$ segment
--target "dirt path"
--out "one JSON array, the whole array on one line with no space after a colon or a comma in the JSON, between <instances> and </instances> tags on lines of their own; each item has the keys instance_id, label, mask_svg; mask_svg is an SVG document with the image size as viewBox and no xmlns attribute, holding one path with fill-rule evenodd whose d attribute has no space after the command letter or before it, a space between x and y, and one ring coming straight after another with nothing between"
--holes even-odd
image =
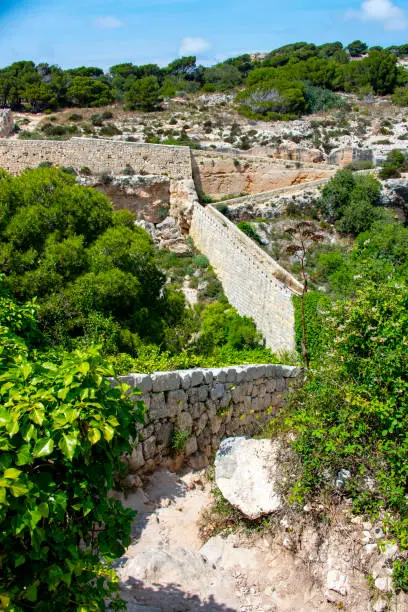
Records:
<instances>
[{"instance_id":1,"label":"dirt path","mask_svg":"<svg viewBox=\"0 0 408 612\"><path fill-rule=\"evenodd\" d=\"M304 562L282 547L277 547L265 537L247 539L244 535L214 536L204 546L199 535L199 520L201 512L211 504L211 485L202 472L177 475L160 469L152 477L144 492L140 489L123 500L124 505L137 510L138 516L134 524L132 534L134 541L123 558L119 561L117 570L122 584L122 596L128 601L128 610L132 612L152 611L175 612L187 611L262 612L315 612L333 609L316 586Z\"/></svg>"}]
</instances>

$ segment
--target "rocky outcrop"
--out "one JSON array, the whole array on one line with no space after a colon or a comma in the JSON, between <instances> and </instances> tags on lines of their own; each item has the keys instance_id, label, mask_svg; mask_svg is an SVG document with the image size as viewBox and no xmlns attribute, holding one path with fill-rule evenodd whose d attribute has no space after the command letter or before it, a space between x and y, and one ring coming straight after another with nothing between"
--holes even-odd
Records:
<instances>
[{"instance_id":1,"label":"rocky outcrop","mask_svg":"<svg viewBox=\"0 0 408 612\"><path fill-rule=\"evenodd\" d=\"M374 163L374 152L370 149L364 149L356 147L347 147L343 148L336 149L330 153L328 160L330 164L338 165L344 167L354 162L358 162L360 161L365 162Z\"/></svg>"},{"instance_id":2,"label":"rocky outcrop","mask_svg":"<svg viewBox=\"0 0 408 612\"><path fill-rule=\"evenodd\" d=\"M148 222L157 224L164 220L168 214L170 205L170 179L164 176L150 175L144 175L122 176L112 176L107 184L101 184L98 177L93 178L81 179L81 183L93 186L107 195L112 201L116 210L127 209L134 213L138 219L143 219Z\"/></svg>"},{"instance_id":3,"label":"rocky outcrop","mask_svg":"<svg viewBox=\"0 0 408 612\"><path fill-rule=\"evenodd\" d=\"M146 230L153 240L156 247L160 249L165 249L182 256L186 256L191 255L191 249L180 229L179 225L173 217L168 216L160 223L156 225L154 223L145 220L137 221L136 224Z\"/></svg>"},{"instance_id":4,"label":"rocky outcrop","mask_svg":"<svg viewBox=\"0 0 408 612\"><path fill-rule=\"evenodd\" d=\"M11 110L7 109L2 109L0 112L0 137L4 138L9 136L13 132L14 128L14 121L13 116Z\"/></svg>"},{"instance_id":5,"label":"rocky outcrop","mask_svg":"<svg viewBox=\"0 0 408 612\"><path fill-rule=\"evenodd\" d=\"M397 179L390 179L383 182L383 187L381 195L381 202L383 206L396 208L400 210L404 220L408 219L408 178L399 178Z\"/></svg>"},{"instance_id":6,"label":"rocky outcrop","mask_svg":"<svg viewBox=\"0 0 408 612\"><path fill-rule=\"evenodd\" d=\"M176 219L180 228L183 233L188 233L190 228L194 205L198 200L197 194L193 179L183 179L185 180L173 181L170 184L170 216Z\"/></svg>"},{"instance_id":7,"label":"rocky outcrop","mask_svg":"<svg viewBox=\"0 0 408 612\"><path fill-rule=\"evenodd\" d=\"M256 519L264 515L271 514L283 506L277 490L277 468L280 446L278 442L267 439L259 440L241 437L225 439L221 444L215 458L215 474L216 484L230 504L238 508L247 518Z\"/></svg>"}]
</instances>

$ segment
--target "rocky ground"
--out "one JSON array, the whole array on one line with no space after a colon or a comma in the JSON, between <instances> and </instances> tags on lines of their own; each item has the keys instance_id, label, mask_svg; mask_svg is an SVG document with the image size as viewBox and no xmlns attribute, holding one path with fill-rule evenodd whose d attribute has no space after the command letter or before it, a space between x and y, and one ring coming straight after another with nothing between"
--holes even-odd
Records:
<instances>
[{"instance_id":1,"label":"rocky ground","mask_svg":"<svg viewBox=\"0 0 408 612\"><path fill-rule=\"evenodd\" d=\"M205 149L235 152L244 151L259 155L271 154L276 146L290 149L295 147L306 148L305 161L324 161L328 153L336 148L354 146L373 149L377 158L383 158L391 148L405 148L408 137L407 113L404 109L394 106L389 98L367 98L360 100L354 95L343 95L351 110L337 110L305 116L295 121L285 122L269 122L249 120L237 114L232 95L220 94L207 94L166 100L162 112L144 113L125 110L118 104L98 109L70 109L45 116L41 114L15 113L14 117L20 130L12 138L21 137L21 132L37 136L68 138L74 136L100 137L141 142L158 142L185 137ZM57 134L60 127L67 129L66 133Z\"/></svg>"},{"instance_id":2,"label":"rocky ground","mask_svg":"<svg viewBox=\"0 0 408 612\"><path fill-rule=\"evenodd\" d=\"M402 611L408 609L408 597L393 593L390 576L392 560L398 552L396 545L387 540L380 524L372 524L358 516L352 516L348 502L305 507L297 514L283 503L275 514L255 523L253 528L244 527L235 521L220 534L215 528L218 519L213 480L208 471L185 471L178 474L159 469L143 487L120 497L125 506L138 511L133 527L133 541L126 553L115 565L121 582L121 595L126 600L129 612L170 612L193 611L256 612L318 612L340 609L356 612ZM241 482L240 490L247 488L251 496L251 477L249 468L247 478Z\"/></svg>"}]
</instances>

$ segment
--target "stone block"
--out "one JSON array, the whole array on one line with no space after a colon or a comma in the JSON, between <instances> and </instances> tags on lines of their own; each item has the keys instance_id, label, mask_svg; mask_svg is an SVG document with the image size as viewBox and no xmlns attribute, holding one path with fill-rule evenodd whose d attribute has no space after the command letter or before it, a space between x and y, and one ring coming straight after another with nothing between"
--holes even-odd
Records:
<instances>
[{"instance_id":1,"label":"stone block","mask_svg":"<svg viewBox=\"0 0 408 612\"><path fill-rule=\"evenodd\" d=\"M153 388L153 392L158 392L171 391L179 389L181 385L181 380L180 375L176 372L161 372L159 373L155 373L151 375L152 382Z\"/></svg>"},{"instance_id":2,"label":"stone block","mask_svg":"<svg viewBox=\"0 0 408 612\"><path fill-rule=\"evenodd\" d=\"M231 393L230 391L226 391L224 395L220 400L220 408L225 408L229 406L232 401Z\"/></svg>"},{"instance_id":3,"label":"stone block","mask_svg":"<svg viewBox=\"0 0 408 612\"><path fill-rule=\"evenodd\" d=\"M132 451L132 454L126 457L126 462L129 467L129 471L132 473L136 473L140 468L144 466L145 462L143 453L142 444L139 443Z\"/></svg>"},{"instance_id":4,"label":"stone block","mask_svg":"<svg viewBox=\"0 0 408 612\"><path fill-rule=\"evenodd\" d=\"M265 365L250 365L252 366L248 366L247 371L248 380L255 380L257 379L265 376Z\"/></svg>"},{"instance_id":5,"label":"stone block","mask_svg":"<svg viewBox=\"0 0 408 612\"><path fill-rule=\"evenodd\" d=\"M213 368L212 370L214 378L218 383L223 383L227 382L227 369L219 368Z\"/></svg>"},{"instance_id":6,"label":"stone block","mask_svg":"<svg viewBox=\"0 0 408 612\"><path fill-rule=\"evenodd\" d=\"M151 437L144 441L143 444L143 453L144 457L146 460L150 459L154 457L156 453L156 440L155 436L151 436Z\"/></svg>"},{"instance_id":7,"label":"stone block","mask_svg":"<svg viewBox=\"0 0 408 612\"><path fill-rule=\"evenodd\" d=\"M153 393L151 397L151 401L150 408L148 415L150 420L154 420L167 417L168 415L168 410L165 399L164 393Z\"/></svg>"},{"instance_id":8,"label":"stone block","mask_svg":"<svg viewBox=\"0 0 408 612\"><path fill-rule=\"evenodd\" d=\"M231 393L232 401L235 403L239 403L244 400L246 393L244 385L238 385L233 389L232 388Z\"/></svg>"},{"instance_id":9,"label":"stone block","mask_svg":"<svg viewBox=\"0 0 408 612\"><path fill-rule=\"evenodd\" d=\"M177 420L177 428L180 430L191 432L193 424L193 420L191 414L188 412L182 412L178 415Z\"/></svg>"},{"instance_id":10,"label":"stone block","mask_svg":"<svg viewBox=\"0 0 408 612\"><path fill-rule=\"evenodd\" d=\"M222 424L222 421L220 417L213 417L210 422L211 426L211 430L213 434L215 434L219 432Z\"/></svg>"},{"instance_id":11,"label":"stone block","mask_svg":"<svg viewBox=\"0 0 408 612\"><path fill-rule=\"evenodd\" d=\"M185 391L181 389L178 390L170 391L167 397L167 407L169 417L174 417L187 408L187 396Z\"/></svg>"},{"instance_id":12,"label":"stone block","mask_svg":"<svg viewBox=\"0 0 408 612\"><path fill-rule=\"evenodd\" d=\"M191 386L191 374L189 370L184 370L186 371L178 371L181 381L181 387L185 390L189 389Z\"/></svg>"},{"instance_id":13,"label":"stone block","mask_svg":"<svg viewBox=\"0 0 408 612\"><path fill-rule=\"evenodd\" d=\"M190 376L191 374L191 385L192 387L196 387L200 385L204 382L204 371L200 370L192 370Z\"/></svg>"},{"instance_id":14,"label":"stone block","mask_svg":"<svg viewBox=\"0 0 408 612\"><path fill-rule=\"evenodd\" d=\"M280 366L281 368L281 373L283 377L288 378L295 378L301 376L303 372L303 368L300 367L283 365L284 366Z\"/></svg>"},{"instance_id":15,"label":"stone block","mask_svg":"<svg viewBox=\"0 0 408 612\"><path fill-rule=\"evenodd\" d=\"M140 432L140 437L141 435L142 439L146 439L153 435L155 428L153 424L150 424L142 429Z\"/></svg>"},{"instance_id":16,"label":"stone block","mask_svg":"<svg viewBox=\"0 0 408 612\"><path fill-rule=\"evenodd\" d=\"M247 370L246 366L241 366L237 368L236 369L236 382L238 383L242 383L246 381L247 379Z\"/></svg>"},{"instance_id":17,"label":"stone block","mask_svg":"<svg viewBox=\"0 0 408 612\"><path fill-rule=\"evenodd\" d=\"M190 402L188 406L188 411L191 415L193 419L194 420L195 420L199 419L201 412L200 402L196 402L192 403Z\"/></svg>"},{"instance_id":18,"label":"stone block","mask_svg":"<svg viewBox=\"0 0 408 612\"><path fill-rule=\"evenodd\" d=\"M230 367L227 371L227 382L230 383L235 382L237 377L237 373L235 368Z\"/></svg>"},{"instance_id":19,"label":"stone block","mask_svg":"<svg viewBox=\"0 0 408 612\"><path fill-rule=\"evenodd\" d=\"M137 374L131 373L130 375L124 376L119 377L120 382L128 384L132 389L138 389L142 393L149 393L152 389L152 380L149 375L141 374Z\"/></svg>"},{"instance_id":20,"label":"stone block","mask_svg":"<svg viewBox=\"0 0 408 612\"><path fill-rule=\"evenodd\" d=\"M191 436L185 443L184 452L186 456L189 456L193 454L198 450L198 446L197 439L195 436Z\"/></svg>"},{"instance_id":21,"label":"stone block","mask_svg":"<svg viewBox=\"0 0 408 612\"><path fill-rule=\"evenodd\" d=\"M202 386L198 387L198 398L199 402L204 402L206 401L208 397L208 393L209 387L207 386Z\"/></svg>"},{"instance_id":22,"label":"stone block","mask_svg":"<svg viewBox=\"0 0 408 612\"><path fill-rule=\"evenodd\" d=\"M223 397L225 393L225 389L224 385L218 382L213 385L213 386L210 393L211 399L214 401Z\"/></svg>"},{"instance_id":23,"label":"stone block","mask_svg":"<svg viewBox=\"0 0 408 612\"><path fill-rule=\"evenodd\" d=\"M155 432L156 442L159 447L167 447L170 442L172 433L174 428L172 423L167 422L162 424L157 424Z\"/></svg>"},{"instance_id":24,"label":"stone block","mask_svg":"<svg viewBox=\"0 0 408 612\"><path fill-rule=\"evenodd\" d=\"M205 413L200 416L200 418L194 424L194 429L197 435L199 435L202 433L206 426L208 421L208 415Z\"/></svg>"},{"instance_id":25,"label":"stone block","mask_svg":"<svg viewBox=\"0 0 408 612\"><path fill-rule=\"evenodd\" d=\"M213 373L212 370L208 369L206 370L204 370L204 379L207 385L208 384L212 384L214 379Z\"/></svg>"}]
</instances>

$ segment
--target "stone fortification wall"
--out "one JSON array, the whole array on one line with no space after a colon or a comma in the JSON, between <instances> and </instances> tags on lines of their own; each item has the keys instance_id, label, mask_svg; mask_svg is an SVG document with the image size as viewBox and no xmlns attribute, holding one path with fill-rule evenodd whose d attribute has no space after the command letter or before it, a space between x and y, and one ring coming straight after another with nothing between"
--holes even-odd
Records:
<instances>
[{"instance_id":1,"label":"stone fortification wall","mask_svg":"<svg viewBox=\"0 0 408 612\"><path fill-rule=\"evenodd\" d=\"M140 395L132 395L133 399L143 400L147 409L145 423L137 426L141 441L127 460L131 472L150 471L172 457L172 441L176 432L184 432L188 436L180 454L181 458L189 457L206 463L224 437L259 433L283 404L288 389L302 373L301 368L276 365L250 365L212 369L199 369L169 372L159 372L151 375L133 374L122 376L119 380L140 391Z\"/></svg>"},{"instance_id":2,"label":"stone fortification wall","mask_svg":"<svg viewBox=\"0 0 408 612\"><path fill-rule=\"evenodd\" d=\"M253 318L259 331L263 334L267 346L276 351L291 350L295 349L293 294L301 293L302 288L299 282L218 211L211 206L203 207L195 204L190 233L198 249L208 257L222 284L226 295L230 302L242 314Z\"/></svg>"},{"instance_id":3,"label":"stone fortification wall","mask_svg":"<svg viewBox=\"0 0 408 612\"><path fill-rule=\"evenodd\" d=\"M217 199L228 195L243 194L256 194L326 178L332 176L336 170L333 166L279 160L268 157L263 157L225 154L221 153L196 150L192 152L193 176L198 192L203 192Z\"/></svg>"},{"instance_id":4,"label":"stone fortification wall","mask_svg":"<svg viewBox=\"0 0 408 612\"><path fill-rule=\"evenodd\" d=\"M136 174L149 174L166 175L172 179L187 179L192 177L192 172L190 151L188 147L144 144L102 139L75 138L65 141L34 141L14 140L0 141L0 167L16 175L28 167L36 167L42 162L50 162L56 165L72 167L78 170L82 167L88 167L95 175L105 171L114 174L121 174L128 163L133 168Z\"/></svg>"},{"instance_id":5,"label":"stone fortification wall","mask_svg":"<svg viewBox=\"0 0 408 612\"><path fill-rule=\"evenodd\" d=\"M273 203L274 199L286 194L296 194L301 193L306 190L313 189L326 184L332 179L328 177L300 184L298 184L280 188L257 194L252 194L231 199L221 202L223 205L232 206L239 204L251 205L249 204Z\"/></svg>"},{"instance_id":6,"label":"stone fortification wall","mask_svg":"<svg viewBox=\"0 0 408 612\"><path fill-rule=\"evenodd\" d=\"M374 152L370 149L362 149L354 147L350 147L344 148L337 149L331 152L328 159L331 164L334 164L339 166L344 167L355 162L362 161L371 163L375 162L374 156Z\"/></svg>"}]
</instances>

